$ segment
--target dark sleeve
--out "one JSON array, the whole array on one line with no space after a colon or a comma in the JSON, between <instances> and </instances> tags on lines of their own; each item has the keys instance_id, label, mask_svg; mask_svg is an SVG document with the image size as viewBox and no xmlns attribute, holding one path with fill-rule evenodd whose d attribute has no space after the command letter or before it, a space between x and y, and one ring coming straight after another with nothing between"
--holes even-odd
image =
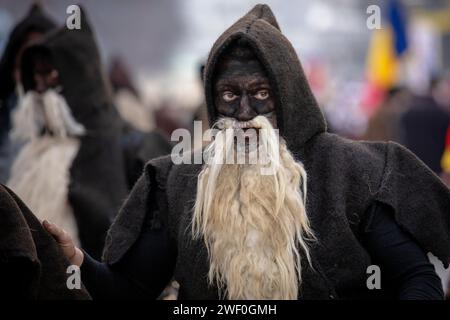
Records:
<instances>
[{"instance_id":1,"label":"dark sleeve","mask_svg":"<svg viewBox=\"0 0 450 320\"><path fill-rule=\"evenodd\" d=\"M407 300L442 300L444 296L441 280L437 275L432 264L429 261L426 254L408 233L401 229L394 219L392 210L389 206L376 202L369 210L369 214L363 234L363 240L368 251L376 264L380 267L381 273L381 283L389 284L393 287L398 299Z\"/></svg>"},{"instance_id":2,"label":"dark sleeve","mask_svg":"<svg viewBox=\"0 0 450 320\"><path fill-rule=\"evenodd\" d=\"M111 266L105 263L98 262L85 253L85 258L81 268L82 281L94 299L156 299L160 294L172 278L176 255L174 251L169 245L168 237L166 229L162 228L157 230L146 228L123 258L117 263Z\"/></svg>"}]
</instances>

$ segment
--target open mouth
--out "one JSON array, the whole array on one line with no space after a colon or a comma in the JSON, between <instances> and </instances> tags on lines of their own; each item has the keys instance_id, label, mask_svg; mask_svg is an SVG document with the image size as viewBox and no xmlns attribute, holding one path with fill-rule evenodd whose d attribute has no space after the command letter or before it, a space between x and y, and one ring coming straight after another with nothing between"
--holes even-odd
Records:
<instances>
[{"instance_id":1,"label":"open mouth","mask_svg":"<svg viewBox=\"0 0 450 320\"><path fill-rule=\"evenodd\" d=\"M233 128L236 129L243 129L244 131L251 128L254 128L252 121L248 121L242 122L235 121L233 124Z\"/></svg>"},{"instance_id":2,"label":"open mouth","mask_svg":"<svg viewBox=\"0 0 450 320\"><path fill-rule=\"evenodd\" d=\"M220 130L226 129L241 130L245 133L250 130L251 131L257 131L265 126L261 122L261 117L269 118L273 115L273 111L268 113L263 115L259 115L259 116L247 121L240 121L236 119L232 118L223 118L218 121L216 128Z\"/></svg>"}]
</instances>

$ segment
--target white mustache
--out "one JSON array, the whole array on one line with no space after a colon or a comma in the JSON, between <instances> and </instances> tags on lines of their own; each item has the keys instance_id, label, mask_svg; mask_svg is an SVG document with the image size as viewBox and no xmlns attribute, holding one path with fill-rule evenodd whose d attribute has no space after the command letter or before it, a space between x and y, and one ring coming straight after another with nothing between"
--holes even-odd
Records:
<instances>
[{"instance_id":1,"label":"white mustache","mask_svg":"<svg viewBox=\"0 0 450 320\"><path fill-rule=\"evenodd\" d=\"M217 129L222 128L215 137L214 141L205 148L203 155L206 163L210 165L213 172L218 172L223 164L256 164L260 165L261 174L266 175L270 175L275 174L280 167L280 138L278 133L278 129L274 129L268 119L263 116L258 116L251 120L243 123L231 118L221 118L213 127ZM256 130L257 134L248 133L243 131L244 126L254 132ZM252 138L246 142L246 137Z\"/></svg>"},{"instance_id":2,"label":"white mustache","mask_svg":"<svg viewBox=\"0 0 450 320\"><path fill-rule=\"evenodd\" d=\"M216 125L218 129L222 130L223 129L244 129L251 128L258 129L262 128L262 126L260 122L262 116L258 116L248 121L239 121L235 119L231 118L223 118L219 119Z\"/></svg>"}]
</instances>

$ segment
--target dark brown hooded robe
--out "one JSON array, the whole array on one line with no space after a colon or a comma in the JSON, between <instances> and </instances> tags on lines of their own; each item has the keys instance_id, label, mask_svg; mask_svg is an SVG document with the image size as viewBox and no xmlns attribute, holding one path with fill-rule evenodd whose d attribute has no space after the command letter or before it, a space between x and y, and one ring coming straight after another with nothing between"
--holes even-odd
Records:
<instances>
[{"instance_id":1,"label":"dark brown hooded robe","mask_svg":"<svg viewBox=\"0 0 450 320\"><path fill-rule=\"evenodd\" d=\"M2 232L0 234L0 281L2 288L0 296L1 300L27 299L52 300L67 300L90 299L89 295L83 286L79 289L68 289L67 284L68 277L73 273L66 273L70 263L65 257L59 246L50 234L44 229L39 221L16 195L6 187L0 184L0 224Z\"/></svg>"},{"instance_id":2,"label":"dark brown hooded robe","mask_svg":"<svg viewBox=\"0 0 450 320\"><path fill-rule=\"evenodd\" d=\"M302 269L302 281L299 294L299 299L367 298L371 294L366 286L367 275L366 271L372 260L361 242L360 232L367 210L374 202L378 201L391 207L397 223L413 237L426 252L431 251L447 266L450 261L450 191L429 168L408 150L395 143L355 142L326 132L326 125L322 114L313 96L294 48L282 34L269 7L265 5L258 5L222 34L211 50L204 74L206 99L211 124L216 120L213 98L212 79L217 62L223 51L238 39L245 39L251 46L266 69L276 98L277 121L281 133L295 157L304 164L308 176L307 211L313 229L318 239L311 247L313 269L305 264ZM193 241L190 226L196 193L197 177L203 165L174 165L169 157L163 157L149 162L108 233L104 259L109 264L116 264L128 251L138 237L143 227L158 228L162 225L169 228L171 241L178 251L174 277L180 284L179 299L218 299L217 288L208 284L207 277L209 266L207 251L202 240Z\"/></svg>"}]
</instances>

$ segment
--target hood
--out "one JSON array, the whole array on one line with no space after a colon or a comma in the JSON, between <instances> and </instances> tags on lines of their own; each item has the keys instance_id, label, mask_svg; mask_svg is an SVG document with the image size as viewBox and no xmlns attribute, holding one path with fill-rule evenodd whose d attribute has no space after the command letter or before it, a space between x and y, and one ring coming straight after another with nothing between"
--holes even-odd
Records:
<instances>
[{"instance_id":1,"label":"hood","mask_svg":"<svg viewBox=\"0 0 450 320\"><path fill-rule=\"evenodd\" d=\"M47 16L38 3L33 4L28 13L14 28L10 34L8 41L5 47L4 52L0 61L0 86L0 99L4 99L15 90L15 82L12 74L16 57L20 48L25 40L29 31L37 31L42 33L46 33L51 30L56 28L56 23L51 18Z\"/></svg>"},{"instance_id":2,"label":"hood","mask_svg":"<svg viewBox=\"0 0 450 320\"><path fill-rule=\"evenodd\" d=\"M214 108L213 85L214 70L221 55L229 46L239 39L245 39L254 51L267 73L276 99L276 107L277 121L280 133L287 141L288 146L296 148L301 146L313 136L326 130L326 123L309 86L301 65L296 53L290 42L284 37L270 8L266 5L259 4L230 27L218 38L210 52L204 73L205 96L208 110L210 125L218 119Z\"/></svg>"},{"instance_id":3,"label":"hood","mask_svg":"<svg viewBox=\"0 0 450 320\"><path fill-rule=\"evenodd\" d=\"M81 24L80 29L68 29L65 25L49 34L43 39L27 48L22 56L21 73L25 92L35 87L33 72L33 57L37 54L43 54L48 57L59 72L59 79L62 89L61 93L65 98L76 120L84 125L88 132L99 131L103 133L109 129L118 130L121 123L118 113L113 106L110 86L103 68L95 36L85 11L81 8L80 13Z\"/></svg>"}]
</instances>

